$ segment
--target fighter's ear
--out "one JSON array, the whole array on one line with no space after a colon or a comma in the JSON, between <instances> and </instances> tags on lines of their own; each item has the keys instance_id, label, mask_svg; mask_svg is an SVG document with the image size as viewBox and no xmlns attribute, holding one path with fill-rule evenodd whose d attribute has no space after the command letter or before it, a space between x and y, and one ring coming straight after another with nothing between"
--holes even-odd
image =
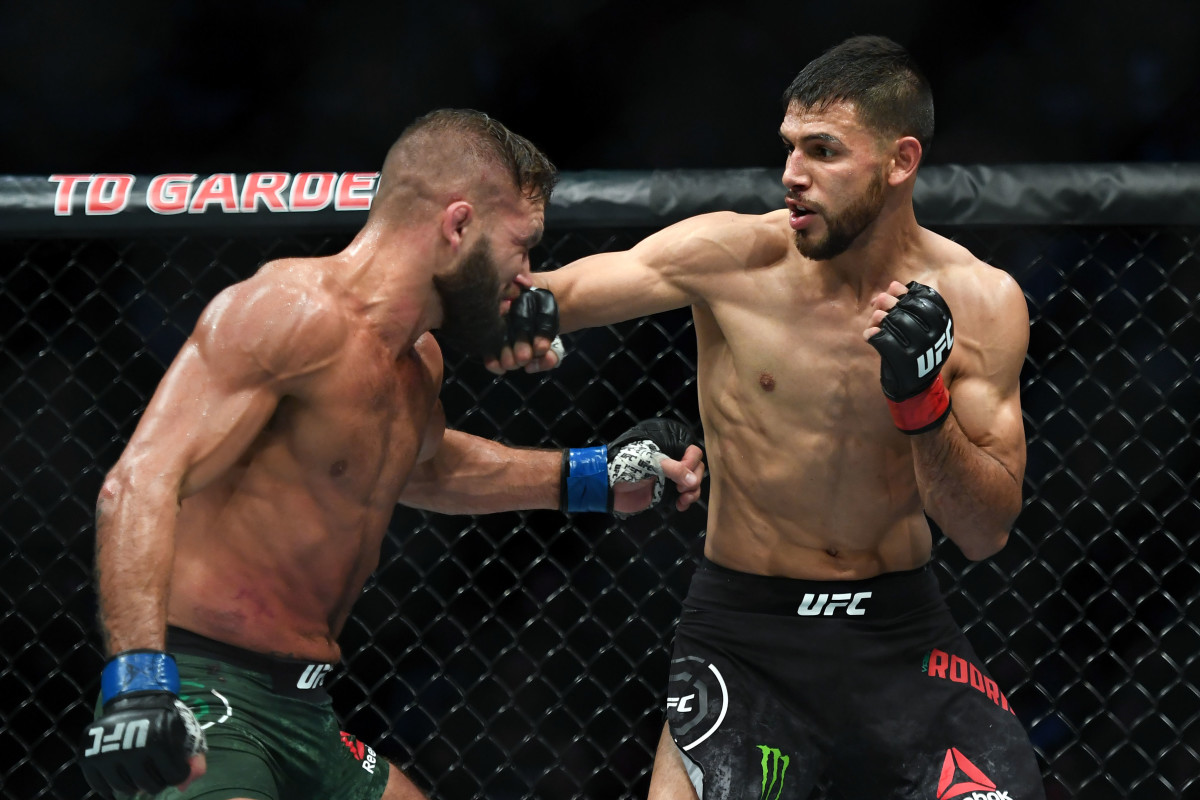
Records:
<instances>
[{"instance_id":1,"label":"fighter's ear","mask_svg":"<svg viewBox=\"0 0 1200 800\"><path fill-rule=\"evenodd\" d=\"M887 175L888 183L893 186L897 186L909 180L915 175L921 159L923 149L920 143L915 137L905 136L895 141L890 168Z\"/></svg>"},{"instance_id":2,"label":"fighter's ear","mask_svg":"<svg viewBox=\"0 0 1200 800\"><path fill-rule=\"evenodd\" d=\"M451 245L452 250L457 251L461 246L467 228L474 219L474 210L471 204L464 200L458 200L449 204L444 210L441 217L441 233Z\"/></svg>"}]
</instances>

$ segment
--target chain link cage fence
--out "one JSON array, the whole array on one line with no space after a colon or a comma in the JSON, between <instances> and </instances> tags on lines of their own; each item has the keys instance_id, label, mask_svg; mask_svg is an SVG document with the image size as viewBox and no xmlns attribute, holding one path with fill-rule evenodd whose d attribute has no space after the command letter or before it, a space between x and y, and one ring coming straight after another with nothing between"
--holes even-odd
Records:
<instances>
[{"instance_id":1,"label":"chain link cage fence","mask_svg":"<svg viewBox=\"0 0 1200 800\"><path fill-rule=\"evenodd\" d=\"M1200 797L1200 595L1197 413L1199 409L1200 169L1096 165L1022 168L926 168L916 194L919 219L1015 276L1026 293L1033 328L1022 384L1028 451L1024 509L1006 548L991 560L972 564L941 539L934 560L953 611L1031 733L1052 799ZM705 509L679 514L655 510L630 519L537 512L468 517L397 510L379 564L343 634L344 664L329 685L344 726L403 767L434 798L644 797L660 728L673 623L702 543ZM92 579L93 509L102 476L118 457L154 387L210 297L271 258L336 252L361 223L361 215L274 218L201 214L186 218L51 216L50 199L5 201L0 178L0 338L0 609L0 793L7 799L88 797L74 746L92 715L102 663ZM691 314L685 310L567 336L570 356L553 374L497 377L449 355L442 399L453 426L518 445L579 446L612 438L638 419L660 414L698 424ZM579 173L566 175L549 213L547 237L534 256L551 268L595 251L625 248L668 221L714 207L764 212L782 202L774 170L705 173Z\"/></svg>"}]
</instances>

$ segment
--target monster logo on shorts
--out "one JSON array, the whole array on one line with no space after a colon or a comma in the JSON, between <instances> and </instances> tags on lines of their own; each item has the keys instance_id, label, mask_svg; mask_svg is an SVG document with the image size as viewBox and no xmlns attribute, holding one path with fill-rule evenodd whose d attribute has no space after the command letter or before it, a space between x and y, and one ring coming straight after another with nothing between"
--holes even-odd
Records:
<instances>
[{"instance_id":1,"label":"monster logo on shorts","mask_svg":"<svg viewBox=\"0 0 1200 800\"><path fill-rule=\"evenodd\" d=\"M687 657L672 660L667 693L667 713L672 734L682 750L687 751L699 744L712 735L723 721L728 709L729 699L725 681L715 665L699 657Z\"/></svg>"},{"instance_id":2,"label":"monster logo on shorts","mask_svg":"<svg viewBox=\"0 0 1200 800\"><path fill-rule=\"evenodd\" d=\"M762 781L760 793L760 800L780 800L787 768L790 762L790 756L780 754L780 750L763 745L756 745L757 749L761 751L761 759Z\"/></svg>"}]
</instances>

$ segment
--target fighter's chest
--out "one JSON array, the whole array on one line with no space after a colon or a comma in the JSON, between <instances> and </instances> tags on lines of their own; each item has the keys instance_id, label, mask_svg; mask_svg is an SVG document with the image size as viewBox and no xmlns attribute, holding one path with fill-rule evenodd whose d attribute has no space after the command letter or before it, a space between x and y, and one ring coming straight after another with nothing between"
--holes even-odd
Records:
<instances>
[{"instance_id":1,"label":"fighter's chest","mask_svg":"<svg viewBox=\"0 0 1200 800\"><path fill-rule=\"evenodd\" d=\"M878 380L879 360L877 354L862 336L869 324L871 309L859 309L841 304L789 304L764 302L758 305L739 305L722 309L706 323L697 317L697 333L702 343L707 336L719 345L742 381L778 398L808 398L825 396L832 392L857 390Z\"/></svg>"},{"instance_id":2,"label":"fighter's chest","mask_svg":"<svg viewBox=\"0 0 1200 800\"><path fill-rule=\"evenodd\" d=\"M414 463L436 407L438 388L434 369L417 353L408 353L395 360L380 358L376 352L351 350L308 394L285 399L267 432L273 434L276 446L283 446L313 484L354 496L368 497L388 493L403 482Z\"/></svg>"}]
</instances>

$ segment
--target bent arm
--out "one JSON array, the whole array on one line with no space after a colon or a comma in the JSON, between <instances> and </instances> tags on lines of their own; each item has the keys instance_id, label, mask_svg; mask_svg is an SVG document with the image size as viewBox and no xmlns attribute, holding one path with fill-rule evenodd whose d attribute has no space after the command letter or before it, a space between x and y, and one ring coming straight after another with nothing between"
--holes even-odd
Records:
<instances>
[{"instance_id":1,"label":"bent arm","mask_svg":"<svg viewBox=\"0 0 1200 800\"><path fill-rule=\"evenodd\" d=\"M106 476L97 503L96 568L101 622L110 654L133 648L164 649L167 600L175 549L174 528L181 501L209 485L234 465L268 422L277 405L290 369L275 358L297 329L274 316L275 327L261 324L281 304L297 299L278 292L262 292L247 300L242 288L225 291L212 303L164 376L120 459ZM284 359L304 358L312 349L293 349ZM262 330L274 331L281 342L267 342Z\"/></svg>"},{"instance_id":2,"label":"bent arm","mask_svg":"<svg viewBox=\"0 0 1200 800\"><path fill-rule=\"evenodd\" d=\"M918 487L927 513L970 560L984 559L1001 550L1022 507L1022 486L1026 456L1025 438L1019 394L1019 377L1028 341L1028 313L1019 287L1006 275L999 305L986 323L987 339L955 342L969 350L964 369L949 386L953 409L945 425L932 432L911 437Z\"/></svg>"},{"instance_id":3,"label":"bent arm","mask_svg":"<svg viewBox=\"0 0 1200 800\"><path fill-rule=\"evenodd\" d=\"M110 654L133 648L163 649L169 577L173 561L175 520L182 498L200 489L234 462L270 417L277 398L261 389L224 390L212 387L205 355L195 343L189 343L166 374L121 458L106 477L97 503L96 564L101 617Z\"/></svg>"}]
</instances>

